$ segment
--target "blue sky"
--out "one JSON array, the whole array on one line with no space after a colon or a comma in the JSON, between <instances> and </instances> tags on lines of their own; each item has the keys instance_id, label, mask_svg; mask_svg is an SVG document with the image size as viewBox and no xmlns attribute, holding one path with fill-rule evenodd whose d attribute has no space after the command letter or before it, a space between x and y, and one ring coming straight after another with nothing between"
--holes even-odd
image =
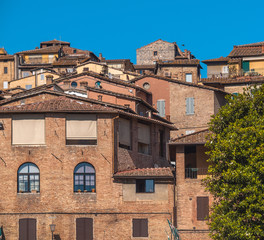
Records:
<instances>
[{"instance_id":1,"label":"blue sky","mask_svg":"<svg viewBox=\"0 0 264 240\"><path fill-rule=\"evenodd\" d=\"M71 42L71 46L92 51L96 54L102 53L108 59L130 58L132 62L136 63L136 49L158 39L162 39L171 42L176 42L182 49L187 48L200 60L208 59L228 55L235 45L264 41L263 18L264 1L225 0L215 1L210 0L198 1L191 0L187 1L160 0L108 1L102 0L98 1L82 0L73 1L63 0L47 0L43 1L29 0L0 0L0 47L4 47L11 54L19 51L33 49L42 41L57 39ZM201 75L206 76L205 69Z\"/></svg>"}]
</instances>

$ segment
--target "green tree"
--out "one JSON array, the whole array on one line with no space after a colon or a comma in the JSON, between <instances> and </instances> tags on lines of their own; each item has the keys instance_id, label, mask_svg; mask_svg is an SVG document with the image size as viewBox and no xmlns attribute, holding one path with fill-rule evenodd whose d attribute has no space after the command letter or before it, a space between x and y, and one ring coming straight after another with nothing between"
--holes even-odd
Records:
<instances>
[{"instance_id":1,"label":"green tree","mask_svg":"<svg viewBox=\"0 0 264 240\"><path fill-rule=\"evenodd\" d=\"M214 197L214 203L211 210L209 222L212 239L233 239L246 240L264 239L264 85L258 89L247 89L244 94L240 94L236 97L227 97L229 103L221 108L218 114L214 116L210 123L210 128L211 134L207 143L210 164L208 177L205 181L205 184Z\"/></svg>"}]
</instances>

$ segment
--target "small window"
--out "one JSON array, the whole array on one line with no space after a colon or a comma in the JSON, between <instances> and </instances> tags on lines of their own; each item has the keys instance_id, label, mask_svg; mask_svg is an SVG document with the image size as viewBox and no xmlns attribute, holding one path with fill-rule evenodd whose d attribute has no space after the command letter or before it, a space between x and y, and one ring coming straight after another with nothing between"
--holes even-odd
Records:
<instances>
[{"instance_id":1,"label":"small window","mask_svg":"<svg viewBox=\"0 0 264 240\"><path fill-rule=\"evenodd\" d=\"M41 74L40 76L40 80L44 80L45 78L44 74Z\"/></svg>"},{"instance_id":2,"label":"small window","mask_svg":"<svg viewBox=\"0 0 264 240\"><path fill-rule=\"evenodd\" d=\"M78 51L75 49L74 48L73 53L76 53Z\"/></svg>"},{"instance_id":3,"label":"small window","mask_svg":"<svg viewBox=\"0 0 264 240\"><path fill-rule=\"evenodd\" d=\"M207 219L209 215L209 197L197 197L197 220L203 221Z\"/></svg>"},{"instance_id":4,"label":"small window","mask_svg":"<svg viewBox=\"0 0 264 240\"><path fill-rule=\"evenodd\" d=\"M8 81L4 81L3 84L3 89L8 89Z\"/></svg>"},{"instance_id":5,"label":"small window","mask_svg":"<svg viewBox=\"0 0 264 240\"><path fill-rule=\"evenodd\" d=\"M32 89L32 85L26 85L26 88L27 90Z\"/></svg>"},{"instance_id":6,"label":"small window","mask_svg":"<svg viewBox=\"0 0 264 240\"><path fill-rule=\"evenodd\" d=\"M102 95L98 95L98 101L102 101L102 97L104 97Z\"/></svg>"},{"instance_id":7,"label":"small window","mask_svg":"<svg viewBox=\"0 0 264 240\"><path fill-rule=\"evenodd\" d=\"M192 97L188 98L186 98L186 115L190 115L194 114L194 98Z\"/></svg>"},{"instance_id":8,"label":"small window","mask_svg":"<svg viewBox=\"0 0 264 240\"><path fill-rule=\"evenodd\" d=\"M158 100L157 101L157 109L159 113L157 114L161 117L165 117L165 101L166 100L160 99Z\"/></svg>"},{"instance_id":9,"label":"small window","mask_svg":"<svg viewBox=\"0 0 264 240\"><path fill-rule=\"evenodd\" d=\"M7 74L8 72L8 67L4 67L4 74Z\"/></svg>"},{"instance_id":10,"label":"small window","mask_svg":"<svg viewBox=\"0 0 264 240\"><path fill-rule=\"evenodd\" d=\"M186 82L192 83L192 73L186 73L185 78L186 78Z\"/></svg>"},{"instance_id":11,"label":"small window","mask_svg":"<svg viewBox=\"0 0 264 240\"><path fill-rule=\"evenodd\" d=\"M229 69L228 66L223 66L222 73L229 73Z\"/></svg>"},{"instance_id":12,"label":"small window","mask_svg":"<svg viewBox=\"0 0 264 240\"><path fill-rule=\"evenodd\" d=\"M132 221L133 227L133 231L132 229L133 233L133 237L148 237L148 219L133 219Z\"/></svg>"},{"instance_id":13,"label":"small window","mask_svg":"<svg viewBox=\"0 0 264 240\"><path fill-rule=\"evenodd\" d=\"M130 150L131 148L131 125L130 120L128 120L123 118L119 118L119 147L124 148Z\"/></svg>"},{"instance_id":14,"label":"small window","mask_svg":"<svg viewBox=\"0 0 264 240\"><path fill-rule=\"evenodd\" d=\"M78 84L76 83L78 82L73 81L72 83L71 81L71 86L72 88L76 88Z\"/></svg>"},{"instance_id":15,"label":"small window","mask_svg":"<svg viewBox=\"0 0 264 240\"><path fill-rule=\"evenodd\" d=\"M138 152L141 153L146 154L150 154L150 126L144 124L138 123Z\"/></svg>"},{"instance_id":16,"label":"small window","mask_svg":"<svg viewBox=\"0 0 264 240\"><path fill-rule=\"evenodd\" d=\"M150 179L137 179L136 182L136 193L154 193L154 180Z\"/></svg>"},{"instance_id":17,"label":"small window","mask_svg":"<svg viewBox=\"0 0 264 240\"><path fill-rule=\"evenodd\" d=\"M146 81L143 85L143 88L147 90L150 88L150 84L147 82Z\"/></svg>"},{"instance_id":18,"label":"small window","mask_svg":"<svg viewBox=\"0 0 264 240\"><path fill-rule=\"evenodd\" d=\"M23 79L24 78L29 76L29 73L27 72L23 72L22 75Z\"/></svg>"},{"instance_id":19,"label":"small window","mask_svg":"<svg viewBox=\"0 0 264 240\"><path fill-rule=\"evenodd\" d=\"M40 181L39 178L40 176L38 167L35 164L31 163L26 163L22 165L21 165L19 169L18 170L18 192L30 192L35 190L35 191L39 192Z\"/></svg>"},{"instance_id":20,"label":"small window","mask_svg":"<svg viewBox=\"0 0 264 240\"><path fill-rule=\"evenodd\" d=\"M155 56L157 56L158 52L156 51L154 51L153 54Z\"/></svg>"},{"instance_id":21,"label":"small window","mask_svg":"<svg viewBox=\"0 0 264 240\"><path fill-rule=\"evenodd\" d=\"M101 83L102 82L98 81L95 83L95 87L98 88L102 88Z\"/></svg>"},{"instance_id":22,"label":"small window","mask_svg":"<svg viewBox=\"0 0 264 240\"><path fill-rule=\"evenodd\" d=\"M95 174L95 170L93 166L91 164L87 163L81 163L77 165L74 170L74 192L95 192L95 180L96 182Z\"/></svg>"}]
</instances>

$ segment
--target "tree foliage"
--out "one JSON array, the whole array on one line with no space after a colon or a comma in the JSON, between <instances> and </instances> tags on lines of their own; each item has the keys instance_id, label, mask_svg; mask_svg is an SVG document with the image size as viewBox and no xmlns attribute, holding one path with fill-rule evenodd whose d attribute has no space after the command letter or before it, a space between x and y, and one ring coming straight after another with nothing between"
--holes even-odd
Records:
<instances>
[{"instance_id":1,"label":"tree foliage","mask_svg":"<svg viewBox=\"0 0 264 240\"><path fill-rule=\"evenodd\" d=\"M207 143L210 164L208 177L205 181L207 188L212 194L215 200L211 210L209 222L212 239L233 239L246 240L264 239L264 85L258 89L249 89L236 97L228 97L228 104L221 108L218 114L214 116L210 123L210 128L211 134ZM250 94L254 91L254 95Z\"/></svg>"}]
</instances>

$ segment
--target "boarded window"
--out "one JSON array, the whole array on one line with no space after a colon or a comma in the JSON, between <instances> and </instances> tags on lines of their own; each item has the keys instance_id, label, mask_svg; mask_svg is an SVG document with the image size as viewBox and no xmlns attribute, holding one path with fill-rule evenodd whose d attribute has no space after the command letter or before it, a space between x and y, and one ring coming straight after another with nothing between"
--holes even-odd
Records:
<instances>
[{"instance_id":1,"label":"boarded window","mask_svg":"<svg viewBox=\"0 0 264 240\"><path fill-rule=\"evenodd\" d=\"M20 115L15 115L13 116L12 127L12 143L14 144L31 145L40 145L45 144L45 118L43 114L22 114Z\"/></svg>"},{"instance_id":2,"label":"boarded window","mask_svg":"<svg viewBox=\"0 0 264 240\"><path fill-rule=\"evenodd\" d=\"M133 219L133 237L148 237L148 219Z\"/></svg>"},{"instance_id":3,"label":"boarded window","mask_svg":"<svg viewBox=\"0 0 264 240\"><path fill-rule=\"evenodd\" d=\"M186 78L186 82L192 83L192 73L186 73L185 78Z\"/></svg>"},{"instance_id":4,"label":"boarded window","mask_svg":"<svg viewBox=\"0 0 264 240\"><path fill-rule=\"evenodd\" d=\"M189 115L194 114L194 98L192 97L188 98L186 98L186 114Z\"/></svg>"},{"instance_id":5,"label":"boarded window","mask_svg":"<svg viewBox=\"0 0 264 240\"><path fill-rule=\"evenodd\" d=\"M76 240L93 240L93 219L91 218L77 218L76 221Z\"/></svg>"},{"instance_id":6,"label":"boarded window","mask_svg":"<svg viewBox=\"0 0 264 240\"><path fill-rule=\"evenodd\" d=\"M164 117L165 117L165 100L158 100L157 103L157 109L159 113L159 116Z\"/></svg>"},{"instance_id":7,"label":"boarded window","mask_svg":"<svg viewBox=\"0 0 264 240\"><path fill-rule=\"evenodd\" d=\"M149 149L150 141L150 126L144 124L138 123L138 151L141 153L148 154L150 153Z\"/></svg>"},{"instance_id":8,"label":"boarded window","mask_svg":"<svg viewBox=\"0 0 264 240\"><path fill-rule=\"evenodd\" d=\"M29 219L20 219L19 222L19 240L36 240L36 219L32 219L28 218Z\"/></svg>"},{"instance_id":9,"label":"boarded window","mask_svg":"<svg viewBox=\"0 0 264 240\"><path fill-rule=\"evenodd\" d=\"M197 220L202 220L200 221L206 220L206 219L209 215L209 197L197 197Z\"/></svg>"},{"instance_id":10,"label":"boarded window","mask_svg":"<svg viewBox=\"0 0 264 240\"><path fill-rule=\"evenodd\" d=\"M130 149L131 147L131 134L130 125L130 121L126 119L120 118L119 121L119 146L122 147Z\"/></svg>"},{"instance_id":11,"label":"boarded window","mask_svg":"<svg viewBox=\"0 0 264 240\"><path fill-rule=\"evenodd\" d=\"M66 127L66 143L71 145L72 144L82 145L83 144L96 144L97 136L97 126L96 115L90 114L71 114L67 116Z\"/></svg>"}]
</instances>

